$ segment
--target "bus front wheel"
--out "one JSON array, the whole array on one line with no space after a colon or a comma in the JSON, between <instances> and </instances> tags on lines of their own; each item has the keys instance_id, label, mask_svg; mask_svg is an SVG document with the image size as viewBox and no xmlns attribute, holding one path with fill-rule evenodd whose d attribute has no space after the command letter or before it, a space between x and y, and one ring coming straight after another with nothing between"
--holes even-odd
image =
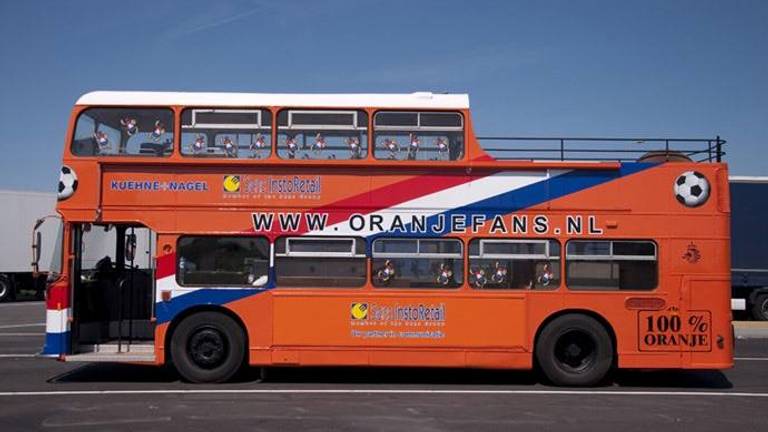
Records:
<instances>
[{"instance_id":1,"label":"bus front wheel","mask_svg":"<svg viewBox=\"0 0 768 432\"><path fill-rule=\"evenodd\" d=\"M602 381L613 366L614 350L612 340L604 326L596 320L588 316L580 314L567 314L556 318L551 322L547 324L538 337L535 349L536 360L541 370L549 381L556 385L567 386L592 386Z\"/></svg>"},{"instance_id":2,"label":"bus front wheel","mask_svg":"<svg viewBox=\"0 0 768 432\"><path fill-rule=\"evenodd\" d=\"M231 318L223 314L215 312L200 312L189 316L179 323L174 332L171 341L171 357L174 365L181 376L188 381L198 383L224 382L232 378L241 368L245 362L246 337L241 327Z\"/></svg>"}]
</instances>

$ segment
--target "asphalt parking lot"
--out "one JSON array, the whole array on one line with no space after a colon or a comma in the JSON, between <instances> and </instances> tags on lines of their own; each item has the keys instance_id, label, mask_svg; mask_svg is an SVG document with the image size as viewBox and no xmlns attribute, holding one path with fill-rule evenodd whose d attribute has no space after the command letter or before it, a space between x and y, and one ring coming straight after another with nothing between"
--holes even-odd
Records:
<instances>
[{"instance_id":1,"label":"asphalt parking lot","mask_svg":"<svg viewBox=\"0 0 768 432\"><path fill-rule=\"evenodd\" d=\"M189 431L231 428L253 430L343 430L421 431L454 430L492 431L509 429L625 431L641 430L768 431L768 340L758 324L745 325L747 338L737 340L735 369L722 372L702 371L618 372L611 383L598 388L582 389L555 388L542 384L535 373L446 369L401 369L315 368L270 370L264 382L259 381L256 371L247 372L235 382L222 385L193 385L181 382L173 371L163 368L122 364L74 364L33 357L42 345L44 306L40 301L0 304L0 431L31 430L168 430Z\"/></svg>"}]
</instances>

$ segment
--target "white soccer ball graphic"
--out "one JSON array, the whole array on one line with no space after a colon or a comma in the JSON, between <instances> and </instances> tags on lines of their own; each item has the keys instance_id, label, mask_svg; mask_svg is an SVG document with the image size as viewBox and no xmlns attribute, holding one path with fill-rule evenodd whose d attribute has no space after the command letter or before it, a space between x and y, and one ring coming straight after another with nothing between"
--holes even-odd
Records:
<instances>
[{"instance_id":1,"label":"white soccer ball graphic","mask_svg":"<svg viewBox=\"0 0 768 432\"><path fill-rule=\"evenodd\" d=\"M64 166L61 168L58 186L58 199L61 200L66 199L73 195L77 188L78 184L77 176L75 172L69 166Z\"/></svg>"},{"instance_id":2,"label":"white soccer ball graphic","mask_svg":"<svg viewBox=\"0 0 768 432\"><path fill-rule=\"evenodd\" d=\"M675 182L674 189L676 198L680 203L690 207L700 206L706 202L709 196L710 190L710 186L708 181L704 175L695 171L686 171L679 176Z\"/></svg>"}]
</instances>

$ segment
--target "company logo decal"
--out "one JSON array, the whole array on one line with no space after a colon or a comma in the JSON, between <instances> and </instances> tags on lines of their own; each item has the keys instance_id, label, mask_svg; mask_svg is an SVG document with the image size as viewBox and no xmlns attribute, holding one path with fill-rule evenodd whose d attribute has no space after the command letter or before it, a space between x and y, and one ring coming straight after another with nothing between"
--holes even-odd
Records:
<instances>
[{"instance_id":1,"label":"company logo decal","mask_svg":"<svg viewBox=\"0 0 768 432\"><path fill-rule=\"evenodd\" d=\"M322 191L322 180L320 176L308 176L298 175L276 176L234 175L224 176L224 198L234 199L238 198L245 199L302 199L307 200L320 199Z\"/></svg>"},{"instance_id":2,"label":"company logo decal","mask_svg":"<svg viewBox=\"0 0 768 432\"><path fill-rule=\"evenodd\" d=\"M224 176L223 185L224 192L231 193L235 193L240 192L240 187L241 183L239 175L228 175Z\"/></svg>"},{"instance_id":3,"label":"company logo decal","mask_svg":"<svg viewBox=\"0 0 768 432\"><path fill-rule=\"evenodd\" d=\"M368 303L353 303L351 306L351 319L356 320L363 320L367 319L368 313Z\"/></svg>"},{"instance_id":4,"label":"company logo decal","mask_svg":"<svg viewBox=\"0 0 768 432\"><path fill-rule=\"evenodd\" d=\"M444 329L446 322L446 305L442 303L418 303L408 304L392 303L388 304L372 303L352 303L350 324L351 328L350 337L358 339L443 339L447 336Z\"/></svg>"}]
</instances>

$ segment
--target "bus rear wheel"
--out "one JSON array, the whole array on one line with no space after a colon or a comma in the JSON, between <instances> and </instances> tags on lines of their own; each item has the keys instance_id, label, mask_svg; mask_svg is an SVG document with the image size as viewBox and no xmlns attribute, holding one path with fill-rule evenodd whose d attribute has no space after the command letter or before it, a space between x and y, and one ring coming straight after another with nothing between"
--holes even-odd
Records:
<instances>
[{"instance_id":1,"label":"bus rear wheel","mask_svg":"<svg viewBox=\"0 0 768 432\"><path fill-rule=\"evenodd\" d=\"M754 302L752 306L752 316L755 320L762 321L768 321L768 293L757 295Z\"/></svg>"},{"instance_id":2,"label":"bus rear wheel","mask_svg":"<svg viewBox=\"0 0 768 432\"><path fill-rule=\"evenodd\" d=\"M215 312L200 312L186 318L178 324L172 336L171 343L171 354L172 360L179 374L187 381L198 383L224 382L230 379L241 369L245 362L246 337L243 330L233 319L223 314Z\"/></svg>"},{"instance_id":3,"label":"bus rear wheel","mask_svg":"<svg viewBox=\"0 0 768 432\"><path fill-rule=\"evenodd\" d=\"M602 381L608 373L613 365L614 351L612 340L604 326L593 318L580 314L567 314L556 318L543 329L538 337L535 349L535 354L538 365L548 380L556 385L565 386L590 386L595 385Z\"/></svg>"}]
</instances>

